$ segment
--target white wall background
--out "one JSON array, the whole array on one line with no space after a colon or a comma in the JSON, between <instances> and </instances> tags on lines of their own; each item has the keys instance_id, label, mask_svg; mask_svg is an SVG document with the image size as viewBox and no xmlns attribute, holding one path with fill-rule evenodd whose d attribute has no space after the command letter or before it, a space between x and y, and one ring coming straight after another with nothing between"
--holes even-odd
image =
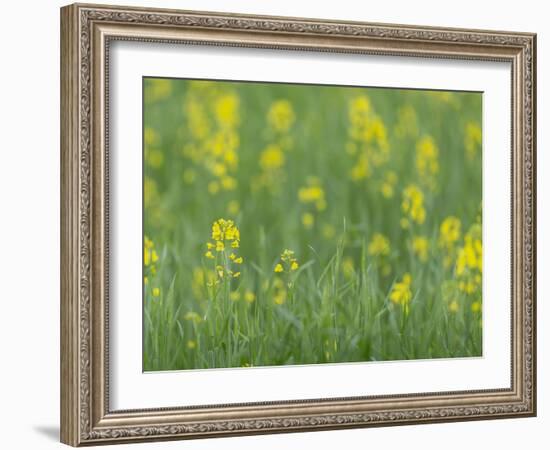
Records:
<instances>
[{"instance_id":1,"label":"white wall background","mask_svg":"<svg viewBox=\"0 0 550 450\"><path fill-rule=\"evenodd\" d=\"M59 381L59 9L63 1L31 1L3 5L0 43L3 57L0 72L0 341L0 404L2 449L58 449ZM547 346L550 335L550 308L545 300L550 289L543 281L550 268L550 241L545 231L550 229L550 208L545 196L550 190L550 178L544 176L550 160L545 148L549 145L546 125L550 119L550 97L547 82L550 77L550 32L547 27L549 16L543 1L527 0L520 2L463 0L456 2L391 0L374 2L343 0L330 2L286 0L161 0L130 0L132 5L382 22L527 31L538 32L538 142L539 206L538 215L539 383L539 416L535 418L339 431L149 444L141 444L139 448L233 449L328 448L343 446L350 449L403 447L428 449L499 448L546 448L544 441L550 426L550 388Z\"/></svg>"}]
</instances>

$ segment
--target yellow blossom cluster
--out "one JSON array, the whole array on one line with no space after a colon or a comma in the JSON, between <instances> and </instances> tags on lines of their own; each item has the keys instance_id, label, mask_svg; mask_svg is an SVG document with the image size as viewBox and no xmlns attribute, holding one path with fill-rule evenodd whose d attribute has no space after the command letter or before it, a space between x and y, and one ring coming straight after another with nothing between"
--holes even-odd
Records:
<instances>
[{"instance_id":1,"label":"yellow blossom cluster","mask_svg":"<svg viewBox=\"0 0 550 450\"><path fill-rule=\"evenodd\" d=\"M413 254L423 263L427 262L428 258L429 250L429 243L428 239L424 236L414 236L412 239L411 246Z\"/></svg>"},{"instance_id":2,"label":"yellow blossom cluster","mask_svg":"<svg viewBox=\"0 0 550 450\"><path fill-rule=\"evenodd\" d=\"M346 145L346 150L353 159L354 163L350 173L352 180L356 181L360 181L370 177L374 169L379 167L388 161L389 157L389 146L386 128L382 120L373 110L369 98L365 95L354 98L349 104L348 111L348 141Z\"/></svg>"},{"instance_id":3,"label":"yellow blossom cluster","mask_svg":"<svg viewBox=\"0 0 550 450\"><path fill-rule=\"evenodd\" d=\"M143 180L143 197L144 209L147 211L148 219L152 221L158 221L161 217L163 213L161 209L162 204L160 200L161 197L159 191L157 184L154 178L144 175Z\"/></svg>"},{"instance_id":4,"label":"yellow blossom cluster","mask_svg":"<svg viewBox=\"0 0 550 450\"><path fill-rule=\"evenodd\" d=\"M434 139L430 136L425 136L417 142L416 149L416 167L419 178L422 184L424 185L433 192L437 190L437 176L439 172L439 162L438 157L439 151Z\"/></svg>"},{"instance_id":5,"label":"yellow blossom cluster","mask_svg":"<svg viewBox=\"0 0 550 450\"><path fill-rule=\"evenodd\" d=\"M471 162L475 157L478 151L480 151L482 143L482 132L481 128L479 124L474 122L468 122L466 125L464 142L464 146L466 150L466 155Z\"/></svg>"},{"instance_id":6,"label":"yellow blossom cluster","mask_svg":"<svg viewBox=\"0 0 550 450\"><path fill-rule=\"evenodd\" d=\"M458 285L459 289L467 294L472 294L476 292L481 288L482 280L482 252L481 229L481 225L476 223L469 230L464 237L463 246L458 250L455 268L455 273L458 280Z\"/></svg>"},{"instance_id":7,"label":"yellow blossom cluster","mask_svg":"<svg viewBox=\"0 0 550 450\"><path fill-rule=\"evenodd\" d=\"M387 171L385 174L383 179L380 184L380 191L383 196L388 199L393 198L398 180L397 174L393 171Z\"/></svg>"},{"instance_id":8,"label":"yellow blossom cluster","mask_svg":"<svg viewBox=\"0 0 550 450\"><path fill-rule=\"evenodd\" d=\"M389 255L390 251L390 243L387 237L380 233L375 233L372 238L368 246L368 251L369 255L373 256L377 256L381 255L385 256Z\"/></svg>"},{"instance_id":9,"label":"yellow blossom cluster","mask_svg":"<svg viewBox=\"0 0 550 450\"><path fill-rule=\"evenodd\" d=\"M456 245L461 237L461 223L459 219L454 216L449 216L443 220L440 226L438 243L443 252L444 256L443 262L446 268L450 267L454 261L456 252Z\"/></svg>"},{"instance_id":10,"label":"yellow blossom cluster","mask_svg":"<svg viewBox=\"0 0 550 450\"><path fill-rule=\"evenodd\" d=\"M157 271L156 264L159 260L159 257L154 245L153 241L146 236L144 236L143 251L144 249L144 285L147 287L156 277ZM151 294L155 297L160 297L160 288L156 287L151 287Z\"/></svg>"},{"instance_id":11,"label":"yellow blossom cluster","mask_svg":"<svg viewBox=\"0 0 550 450\"><path fill-rule=\"evenodd\" d=\"M275 265L274 272L277 274L285 274L286 284L281 277L274 277L272 284L272 298L274 303L279 306L284 304L289 297L293 286L291 274L299 269L299 264L295 256L295 252L286 248L280 256L279 262Z\"/></svg>"},{"instance_id":12,"label":"yellow blossom cluster","mask_svg":"<svg viewBox=\"0 0 550 450\"><path fill-rule=\"evenodd\" d=\"M416 139L418 136L418 121L416 111L412 105L407 104L400 107L398 111L398 118L397 123L394 129L395 134L399 139L409 138Z\"/></svg>"},{"instance_id":13,"label":"yellow blossom cluster","mask_svg":"<svg viewBox=\"0 0 550 450\"><path fill-rule=\"evenodd\" d=\"M256 295L253 291L249 289L245 289L243 294L241 296L241 292L237 290L236 291L232 291L229 295L230 300L234 302L237 302L241 300L241 297L245 302L249 304L253 303L256 299Z\"/></svg>"},{"instance_id":14,"label":"yellow blossom cluster","mask_svg":"<svg viewBox=\"0 0 550 450\"><path fill-rule=\"evenodd\" d=\"M285 99L279 99L272 103L267 113L267 123L272 141L264 149L260 154L259 158L260 174L253 179L252 186L254 189L265 188L272 192L278 192L280 187L280 183L283 176L283 170L286 160L285 153L292 147L292 139L290 133L292 127L295 121L295 114L291 103Z\"/></svg>"},{"instance_id":15,"label":"yellow blossom cluster","mask_svg":"<svg viewBox=\"0 0 550 450\"><path fill-rule=\"evenodd\" d=\"M310 206L302 215L302 224L306 229L310 229L314 226L315 220L315 213L317 213L325 210L327 206L325 192L318 177L309 176L307 179L306 185L301 187L298 191L298 200L307 207Z\"/></svg>"},{"instance_id":16,"label":"yellow blossom cluster","mask_svg":"<svg viewBox=\"0 0 550 450\"><path fill-rule=\"evenodd\" d=\"M162 167L164 163L164 153L160 149L160 138L157 132L153 128L149 127L145 127L143 136L144 146L144 157L145 161L150 167L154 169L158 169Z\"/></svg>"},{"instance_id":17,"label":"yellow blossom cluster","mask_svg":"<svg viewBox=\"0 0 550 450\"><path fill-rule=\"evenodd\" d=\"M471 312L476 314L481 311L482 263L483 256L481 218L479 217L464 236L461 235L461 223L456 217L450 216L443 221L440 228L439 245L443 249L445 267L453 267L454 280L446 282L447 289L443 291L447 299L449 311L455 313L461 309L460 300L462 296L457 296L455 292L463 292L471 302L470 307Z\"/></svg>"},{"instance_id":18,"label":"yellow blossom cluster","mask_svg":"<svg viewBox=\"0 0 550 450\"><path fill-rule=\"evenodd\" d=\"M385 276L389 275L391 271L391 267L388 261L388 257L390 254L390 242L388 238L384 235L380 233L375 233L372 237L367 248L368 254L371 256L376 257L376 263L379 268L381 273Z\"/></svg>"},{"instance_id":19,"label":"yellow blossom cluster","mask_svg":"<svg viewBox=\"0 0 550 450\"><path fill-rule=\"evenodd\" d=\"M240 231L233 221L221 218L212 223L211 237L211 241L206 243L207 250L205 254L206 258L211 259L215 261L215 271L218 281L228 278L238 278L242 273L234 268L243 263L243 257L237 255L237 250L240 245Z\"/></svg>"},{"instance_id":20,"label":"yellow blossom cluster","mask_svg":"<svg viewBox=\"0 0 550 450\"><path fill-rule=\"evenodd\" d=\"M285 272L289 273L298 269L299 268L299 264L297 260L294 256L294 251L287 249L285 249L280 257L280 262L274 267L274 272L279 273Z\"/></svg>"},{"instance_id":21,"label":"yellow blossom cluster","mask_svg":"<svg viewBox=\"0 0 550 450\"><path fill-rule=\"evenodd\" d=\"M412 282L412 278L409 273L405 273L403 276L401 281L395 282L392 288L390 295L390 299L393 303L401 306L405 315L409 315L409 304L412 298L411 286Z\"/></svg>"},{"instance_id":22,"label":"yellow blossom cluster","mask_svg":"<svg viewBox=\"0 0 550 450\"><path fill-rule=\"evenodd\" d=\"M412 223L419 225L423 224L426 217L426 213L424 205L424 194L418 186L411 184L404 189L401 207L403 214L403 216L400 222L402 228L409 228Z\"/></svg>"},{"instance_id":23,"label":"yellow blossom cluster","mask_svg":"<svg viewBox=\"0 0 550 450\"><path fill-rule=\"evenodd\" d=\"M275 278L273 281L273 302L277 305L283 305L286 301L288 296L287 292L287 288L283 280L279 278Z\"/></svg>"},{"instance_id":24,"label":"yellow blossom cluster","mask_svg":"<svg viewBox=\"0 0 550 450\"><path fill-rule=\"evenodd\" d=\"M147 79L147 87L144 91L144 100L146 104L154 103L165 99L169 97L172 92L172 80L168 79L156 78L158 79Z\"/></svg>"},{"instance_id":25,"label":"yellow blossom cluster","mask_svg":"<svg viewBox=\"0 0 550 450\"><path fill-rule=\"evenodd\" d=\"M267 118L269 124L273 130L279 133L287 133L295 122L295 114L291 103L285 99L281 99L274 102L269 109Z\"/></svg>"},{"instance_id":26,"label":"yellow blossom cluster","mask_svg":"<svg viewBox=\"0 0 550 450\"><path fill-rule=\"evenodd\" d=\"M187 94L184 104L184 109L186 120L186 144L183 149L183 154L191 164L183 173L183 181L191 185L197 179L197 169L202 173L206 173L210 180L207 184L209 194L215 195L222 191L234 191L237 186L237 181L234 175L238 166L238 150L240 143L238 129L240 124L239 97L233 92L224 91L208 83L192 84Z\"/></svg>"}]
</instances>

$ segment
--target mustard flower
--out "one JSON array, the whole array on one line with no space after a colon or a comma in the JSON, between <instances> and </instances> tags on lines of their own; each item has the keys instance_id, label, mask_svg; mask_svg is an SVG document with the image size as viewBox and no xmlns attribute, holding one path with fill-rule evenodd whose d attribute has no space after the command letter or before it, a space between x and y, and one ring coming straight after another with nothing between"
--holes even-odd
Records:
<instances>
[{"instance_id":1,"label":"mustard flower","mask_svg":"<svg viewBox=\"0 0 550 450\"><path fill-rule=\"evenodd\" d=\"M415 236L412 240L412 249L414 254L418 257L421 262L426 262L428 259L429 243L427 238L423 236Z\"/></svg>"},{"instance_id":2,"label":"mustard flower","mask_svg":"<svg viewBox=\"0 0 550 450\"><path fill-rule=\"evenodd\" d=\"M289 131L293 124L295 120L295 115L293 110L292 105L288 100L282 99L274 102L271 106L268 112L268 122L272 129L278 132L283 133Z\"/></svg>"},{"instance_id":3,"label":"mustard flower","mask_svg":"<svg viewBox=\"0 0 550 450\"><path fill-rule=\"evenodd\" d=\"M368 251L369 255L374 256L382 255L385 256L389 255L390 251L390 243L387 237L380 233L375 233L372 238L368 246Z\"/></svg>"},{"instance_id":4,"label":"mustard flower","mask_svg":"<svg viewBox=\"0 0 550 450\"><path fill-rule=\"evenodd\" d=\"M390 294L390 300L394 303L402 306L404 312L408 315L409 309L409 304L412 298L412 294L411 290L412 276L408 273L403 274L402 281L394 283L392 290Z\"/></svg>"},{"instance_id":5,"label":"mustard flower","mask_svg":"<svg viewBox=\"0 0 550 450\"><path fill-rule=\"evenodd\" d=\"M276 273L284 273L282 272L289 273L298 270L299 264L297 260L294 255L295 255L294 251L287 249L286 248L280 256L280 262L275 266L274 271Z\"/></svg>"},{"instance_id":6,"label":"mustard flower","mask_svg":"<svg viewBox=\"0 0 550 450\"><path fill-rule=\"evenodd\" d=\"M401 207L404 216L401 221L401 226L404 228L408 228L412 222L419 225L424 224L426 213L424 206L424 195L418 186L412 184L404 189Z\"/></svg>"}]
</instances>

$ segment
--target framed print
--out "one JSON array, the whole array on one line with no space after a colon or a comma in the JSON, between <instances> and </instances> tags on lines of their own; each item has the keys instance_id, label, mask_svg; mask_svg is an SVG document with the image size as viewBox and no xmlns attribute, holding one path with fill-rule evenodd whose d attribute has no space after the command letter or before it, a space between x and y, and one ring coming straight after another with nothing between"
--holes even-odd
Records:
<instances>
[{"instance_id":1,"label":"framed print","mask_svg":"<svg viewBox=\"0 0 550 450\"><path fill-rule=\"evenodd\" d=\"M528 33L454 29L75 4L61 9L61 167L62 171L61 440L73 446L129 442L528 416L536 415L535 289L536 277L535 146L536 35Z\"/></svg>"}]
</instances>

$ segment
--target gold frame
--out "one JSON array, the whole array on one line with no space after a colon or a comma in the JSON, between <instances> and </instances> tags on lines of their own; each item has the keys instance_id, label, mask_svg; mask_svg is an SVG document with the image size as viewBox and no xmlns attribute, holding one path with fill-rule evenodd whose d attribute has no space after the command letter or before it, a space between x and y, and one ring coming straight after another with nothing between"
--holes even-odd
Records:
<instances>
[{"instance_id":1,"label":"gold frame","mask_svg":"<svg viewBox=\"0 0 550 450\"><path fill-rule=\"evenodd\" d=\"M536 38L535 34L304 19L76 4L61 8L61 441L73 446L167 439L191 438L466 420L529 416L536 415L536 337L535 333L536 263L536 187L535 132ZM107 105L109 43L114 40L130 40L230 46L460 59L504 61L511 63L512 133L512 230L512 324L511 387L507 389L293 401L150 410L111 411L109 407L108 378L108 169L108 114Z\"/></svg>"}]
</instances>

